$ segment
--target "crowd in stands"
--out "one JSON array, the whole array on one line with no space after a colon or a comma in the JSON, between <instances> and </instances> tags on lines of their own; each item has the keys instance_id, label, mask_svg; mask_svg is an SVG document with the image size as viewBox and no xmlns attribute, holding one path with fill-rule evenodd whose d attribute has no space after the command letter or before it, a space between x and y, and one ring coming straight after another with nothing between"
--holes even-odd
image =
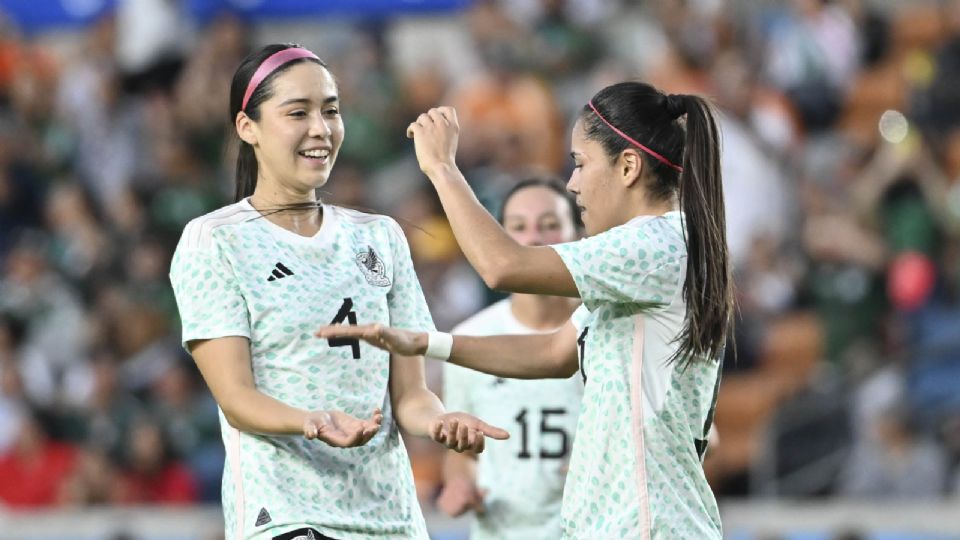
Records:
<instances>
[{"instance_id":1,"label":"crowd in stands","mask_svg":"<svg viewBox=\"0 0 960 540\"><path fill-rule=\"evenodd\" d=\"M323 198L329 202L392 215L404 226L437 327L446 330L493 300L461 255L403 131L416 115L439 103L456 106L463 132L457 161L490 208L511 183L536 173L567 177L572 165L567 155L571 121L594 92L615 80L644 79L671 92L708 94L723 112L723 166L729 238L738 288L737 330L728 350L716 421L718 441L704 464L717 495L837 495L866 498L939 498L960 492L960 243L960 1L903 3L856 0L725 1L477 0L459 14L379 20L256 22L226 11L209 21L191 21L178 1L142 14L124 4L83 30L27 36L0 12L0 503L14 507L218 502L223 458L216 406L179 341L179 322L167 275L172 251L187 221L232 201L234 131L227 115L229 76L247 52L266 41L298 41L323 57L337 75L347 136ZM440 447L408 438L420 496L430 505L440 482ZM430 384L439 386L439 366L431 366Z\"/></svg>"}]
</instances>

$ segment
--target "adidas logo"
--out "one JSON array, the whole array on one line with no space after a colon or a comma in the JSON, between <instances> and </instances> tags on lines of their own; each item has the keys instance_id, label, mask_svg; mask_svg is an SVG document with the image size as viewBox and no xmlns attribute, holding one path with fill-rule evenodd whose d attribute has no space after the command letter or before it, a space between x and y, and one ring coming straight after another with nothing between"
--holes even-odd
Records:
<instances>
[{"instance_id":1,"label":"adidas logo","mask_svg":"<svg viewBox=\"0 0 960 540\"><path fill-rule=\"evenodd\" d=\"M270 282L290 276L294 275L294 272L278 261L275 266L270 277L266 280Z\"/></svg>"},{"instance_id":2,"label":"adidas logo","mask_svg":"<svg viewBox=\"0 0 960 540\"><path fill-rule=\"evenodd\" d=\"M268 523L272 521L272 519L269 513L265 508L261 508L256 521L255 526L260 526Z\"/></svg>"}]
</instances>

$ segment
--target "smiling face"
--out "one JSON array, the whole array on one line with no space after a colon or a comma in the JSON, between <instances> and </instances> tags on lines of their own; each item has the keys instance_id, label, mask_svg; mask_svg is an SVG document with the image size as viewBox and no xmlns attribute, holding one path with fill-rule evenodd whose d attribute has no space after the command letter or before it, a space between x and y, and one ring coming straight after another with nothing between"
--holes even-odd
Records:
<instances>
[{"instance_id":1,"label":"smiling face","mask_svg":"<svg viewBox=\"0 0 960 540\"><path fill-rule=\"evenodd\" d=\"M503 225L508 234L522 246L542 246L572 241L578 237L570 206L565 198L550 188L534 185L515 192L507 201L503 210Z\"/></svg>"},{"instance_id":2,"label":"smiling face","mask_svg":"<svg viewBox=\"0 0 960 540\"><path fill-rule=\"evenodd\" d=\"M242 112L238 114L236 122L237 131L242 139L253 146L258 164L258 185L261 181L267 187L298 193L307 193L326 184L344 137L344 129L339 107L337 84L327 69L313 62L301 62L278 74L271 82L272 96L259 106L259 121L254 121Z\"/></svg>"},{"instance_id":3,"label":"smiling face","mask_svg":"<svg viewBox=\"0 0 960 540\"><path fill-rule=\"evenodd\" d=\"M581 119L574 124L571 140L571 155L574 161L574 168L566 188L575 195L587 235L591 236L623 223L619 217L621 213L623 184L617 181L617 165L606 153L600 143L586 138Z\"/></svg>"}]
</instances>

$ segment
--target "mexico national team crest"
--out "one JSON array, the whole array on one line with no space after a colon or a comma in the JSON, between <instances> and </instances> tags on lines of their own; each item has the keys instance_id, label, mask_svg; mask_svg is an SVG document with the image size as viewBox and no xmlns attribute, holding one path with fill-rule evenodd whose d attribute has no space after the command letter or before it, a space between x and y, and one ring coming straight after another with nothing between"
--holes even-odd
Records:
<instances>
[{"instance_id":1,"label":"mexico national team crest","mask_svg":"<svg viewBox=\"0 0 960 540\"><path fill-rule=\"evenodd\" d=\"M367 281L372 285L383 287L388 287L391 283L390 279L386 276L386 269L384 263L376 253L372 247L368 245L366 250L357 253L355 260L363 273Z\"/></svg>"}]
</instances>

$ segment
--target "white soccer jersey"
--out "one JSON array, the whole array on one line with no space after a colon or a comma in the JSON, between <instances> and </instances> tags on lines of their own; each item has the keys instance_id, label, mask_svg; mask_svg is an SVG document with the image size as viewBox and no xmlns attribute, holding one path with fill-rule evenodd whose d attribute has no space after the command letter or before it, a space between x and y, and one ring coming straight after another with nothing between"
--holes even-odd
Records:
<instances>
[{"instance_id":1,"label":"white soccer jersey","mask_svg":"<svg viewBox=\"0 0 960 540\"><path fill-rule=\"evenodd\" d=\"M512 432L508 441L488 441L484 452L478 456L477 485L489 491L485 499L486 513L475 518L471 530L471 540L557 540L561 535L560 509L566 469L576 427L583 387L579 373L568 379L526 380L500 378L451 364L444 364L444 396L447 409L467 412ZM512 313L508 298L490 306L459 325L452 333L464 335L530 334L538 332L521 324Z\"/></svg>"},{"instance_id":2,"label":"white soccer jersey","mask_svg":"<svg viewBox=\"0 0 960 540\"><path fill-rule=\"evenodd\" d=\"M719 379L719 362L697 360L683 370L677 362L666 362L678 345L674 342L683 324L685 309L682 291L686 268L686 252L680 212L671 212L663 216L643 216L585 240L552 246L563 260L574 279L585 304L572 317L580 332L581 369L586 378L584 398L563 501L564 537L585 540L608 539L721 539L721 526L717 504L703 472L701 460Z\"/></svg>"},{"instance_id":3,"label":"white soccer jersey","mask_svg":"<svg viewBox=\"0 0 960 540\"><path fill-rule=\"evenodd\" d=\"M315 329L327 323L361 324L374 323L419 330L434 328L402 232L392 219L324 205L322 226L314 237L299 236L263 218L246 199L191 221L185 229L172 261L171 276L183 325L183 341L241 335L249 338L254 379L258 390L292 406L308 410L339 410L365 419L378 406L384 411L382 430L363 447L342 450L300 435L269 436L237 431L220 415L226 455L222 496L227 540L267 538L309 526L337 540L377 538L428 538L415 492L411 467L392 414L388 383L390 373L389 354L353 339L323 340L312 336Z\"/></svg>"}]
</instances>

